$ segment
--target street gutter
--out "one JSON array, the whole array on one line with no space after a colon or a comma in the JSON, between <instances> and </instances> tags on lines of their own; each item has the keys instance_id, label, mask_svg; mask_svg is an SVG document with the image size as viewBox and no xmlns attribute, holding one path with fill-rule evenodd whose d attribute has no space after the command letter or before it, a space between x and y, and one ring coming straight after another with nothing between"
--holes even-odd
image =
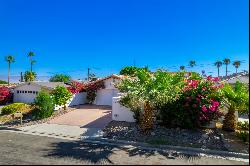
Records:
<instances>
[{"instance_id":1,"label":"street gutter","mask_svg":"<svg viewBox=\"0 0 250 166\"><path fill-rule=\"evenodd\" d=\"M240 153L224 151L214 150L197 148L187 147L176 146L166 145L153 145L146 143L129 141L121 140L115 140L104 138L81 138L81 141L88 143L106 144L118 146L131 146L138 147L142 149L152 150L161 151L177 151L183 154L192 155L196 155L210 157L224 158L225 159L242 161L247 162L249 162L249 154L244 153Z\"/></svg>"}]
</instances>

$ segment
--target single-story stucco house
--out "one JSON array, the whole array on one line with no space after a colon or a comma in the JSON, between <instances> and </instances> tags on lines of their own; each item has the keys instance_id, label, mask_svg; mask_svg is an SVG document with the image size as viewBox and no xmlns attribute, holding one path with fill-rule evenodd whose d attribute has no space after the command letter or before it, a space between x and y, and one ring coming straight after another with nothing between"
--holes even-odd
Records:
<instances>
[{"instance_id":1,"label":"single-story stucco house","mask_svg":"<svg viewBox=\"0 0 250 166\"><path fill-rule=\"evenodd\" d=\"M22 83L18 85L14 88L14 95L13 102L20 102L29 104L34 102L34 100L37 96L38 92L39 92L43 89L49 90L53 90L56 86L63 86L67 87L65 86L67 85L62 82L25 82L27 83Z\"/></svg>"},{"instance_id":2,"label":"single-story stucco house","mask_svg":"<svg viewBox=\"0 0 250 166\"><path fill-rule=\"evenodd\" d=\"M232 77L231 77L227 79L222 80L222 82L228 83L232 85L235 85L236 81L238 81L242 83L244 83L248 85L249 85L249 73L243 73L236 76Z\"/></svg>"},{"instance_id":3,"label":"single-story stucco house","mask_svg":"<svg viewBox=\"0 0 250 166\"><path fill-rule=\"evenodd\" d=\"M17 85L14 89L14 97L13 102L20 102L29 104L34 102L34 100L37 96L38 92L42 90L43 89L52 90L58 85L67 87L67 85L62 82L27 82ZM98 105L107 105L112 106L112 98L117 96L119 92L117 88L115 88L114 84L120 81L124 76L122 76L113 74L111 75L97 80L93 82L90 83L93 84L103 81L105 87L106 88L97 90L96 98L93 104ZM83 104L86 103L86 92L83 92L83 96L79 97L77 97L74 102L73 100L73 105L77 105L77 103ZM82 102L79 101L81 98ZM76 96L80 96L78 95L76 94Z\"/></svg>"}]
</instances>

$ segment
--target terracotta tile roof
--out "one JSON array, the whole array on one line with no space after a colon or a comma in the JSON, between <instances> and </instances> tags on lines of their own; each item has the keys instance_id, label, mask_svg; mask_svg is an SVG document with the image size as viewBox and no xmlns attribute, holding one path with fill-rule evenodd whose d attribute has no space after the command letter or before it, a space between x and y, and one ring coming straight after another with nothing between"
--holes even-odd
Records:
<instances>
[{"instance_id":1,"label":"terracotta tile roof","mask_svg":"<svg viewBox=\"0 0 250 166\"><path fill-rule=\"evenodd\" d=\"M92 82L88 82L87 84L94 84L98 82L106 80L111 78L120 79L126 78L128 76L120 75L112 74L112 75L102 78Z\"/></svg>"}]
</instances>

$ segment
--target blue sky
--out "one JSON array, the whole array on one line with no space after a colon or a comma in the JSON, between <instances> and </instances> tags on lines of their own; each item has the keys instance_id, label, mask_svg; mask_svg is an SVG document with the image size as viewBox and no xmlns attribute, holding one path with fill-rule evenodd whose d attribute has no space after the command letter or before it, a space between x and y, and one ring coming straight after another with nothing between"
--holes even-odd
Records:
<instances>
[{"instance_id":1,"label":"blue sky","mask_svg":"<svg viewBox=\"0 0 250 166\"><path fill-rule=\"evenodd\" d=\"M75 78L84 78L87 74L87 68L90 67L95 74L99 76L104 76L113 73L118 73L122 66L133 65L135 60L136 66L141 67L147 65L153 70L159 67L167 67L171 71L177 71L173 66L188 65L189 60L195 60L198 66L192 69L199 72L204 69L212 74L216 74L216 68L210 64L227 57L233 60L245 60L246 62L242 64L239 70L249 69L249 0L118 0L93 0L89 1L85 0L0 0L0 59L0 78L7 74L7 64L4 60L4 56L9 54L14 56L16 61L12 66L12 76L16 75L29 69L29 61L27 57L27 53L32 50L37 55L33 58L37 61L33 69L41 76L46 76L56 73L66 73L71 75ZM232 64L229 69L231 72L235 71ZM225 70L223 66L220 73L224 74Z\"/></svg>"}]
</instances>

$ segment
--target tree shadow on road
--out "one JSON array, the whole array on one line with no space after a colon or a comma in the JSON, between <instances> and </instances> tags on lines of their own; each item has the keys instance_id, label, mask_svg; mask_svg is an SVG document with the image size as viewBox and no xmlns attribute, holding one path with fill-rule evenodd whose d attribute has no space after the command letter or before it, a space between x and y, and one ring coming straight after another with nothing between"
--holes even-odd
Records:
<instances>
[{"instance_id":1,"label":"tree shadow on road","mask_svg":"<svg viewBox=\"0 0 250 166\"><path fill-rule=\"evenodd\" d=\"M123 150L129 156L127 157L140 156L145 156L146 158L152 156L160 155L162 159L173 160L177 160L175 159L182 160L187 160L187 162L191 160L199 159L200 158L199 154L191 155L187 155L174 152L170 151L164 151L160 150L160 151L144 149L143 147L137 146L121 146L113 145L101 144L89 143L85 143L81 141L66 141L64 142L54 143L51 145L52 149L48 154L49 157L71 158L79 160L81 160L96 164L104 163L111 164L115 164L111 161L109 157L114 154L116 154L116 151ZM116 159L117 162L119 162L119 159ZM128 162L130 161L125 161L126 159L122 161Z\"/></svg>"},{"instance_id":2,"label":"tree shadow on road","mask_svg":"<svg viewBox=\"0 0 250 166\"><path fill-rule=\"evenodd\" d=\"M54 143L52 144L53 150L49 152L48 156L51 157L58 157L62 158L67 157L79 160L82 160L87 161L93 163L98 163L107 162L111 164L113 163L107 158L114 153L112 151L113 147L111 146L107 146L103 145L101 146L97 144L92 144L90 145L86 143L79 141L73 141L71 142L64 142Z\"/></svg>"}]
</instances>

